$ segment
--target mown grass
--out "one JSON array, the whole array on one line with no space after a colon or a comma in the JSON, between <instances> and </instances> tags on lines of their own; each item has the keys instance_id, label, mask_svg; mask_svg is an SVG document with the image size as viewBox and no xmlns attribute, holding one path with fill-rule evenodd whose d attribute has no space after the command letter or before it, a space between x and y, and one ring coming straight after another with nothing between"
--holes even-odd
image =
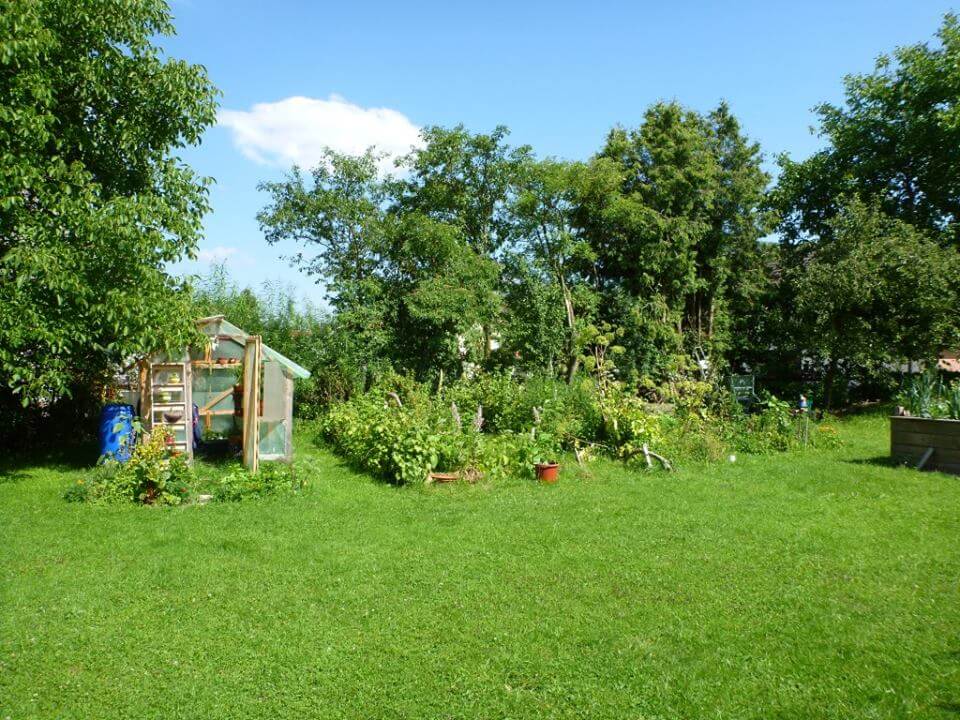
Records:
<instances>
[{"instance_id":1,"label":"mown grass","mask_svg":"<svg viewBox=\"0 0 960 720\"><path fill-rule=\"evenodd\" d=\"M634 472L613 463L597 463L586 476L567 471L555 488L517 481L494 487L393 488L356 474L300 436L299 453L313 455L318 476L302 496L164 510L67 504L61 497L80 469L47 462L8 468L0 478L0 718L531 718L874 718L951 717L960 710L960 479L887 466L885 420L875 416L843 422L844 449L741 459L734 464L684 467L674 474Z\"/></svg>"}]
</instances>

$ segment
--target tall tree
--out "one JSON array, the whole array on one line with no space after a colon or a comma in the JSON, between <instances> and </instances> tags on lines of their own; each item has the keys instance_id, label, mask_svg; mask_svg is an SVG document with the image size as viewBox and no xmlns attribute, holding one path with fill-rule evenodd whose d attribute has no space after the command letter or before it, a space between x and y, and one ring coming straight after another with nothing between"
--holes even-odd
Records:
<instances>
[{"instance_id":1,"label":"tall tree","mask_svg":"<svg viewBox=\"0 0 960 720\"><path fill-rule=\"evenodd\" d=\"M578 370L582 349L580 340L585 320L589 319L597 303L594 291L589 281L596 257L583 229L576 224L576 211L586 197L601 187L608 191L616 186L621 178L612 164L596 161L592 163L568 163L549 159L531 163L523 178L512 210L516 220L516 236L523 253L530 261L524 281L555 284L562 303L566 334L563 345L567 380L571 383ZM532 293L531 297L542 298L544 293ZM539 270L539 276L530 270Z\"/></svg>"},{"instance_id":2,"label":"tall tree","mask_svg":"<svg viewBox=\"0 0 960 720\"><path fill-rule=\"evenodd\" d=\"M528 146L512 147L507 142L509 131L501 125L488 134L474 134L459 125L453 128L430 127L423 131L423 146L404 159L403 164L409 173L400 190L398 209L405 213L414 212L454 228L466 245L479 258L473 264L494 262L499 252L510 239L510 234L514 226L510 214L511 201L532 156ZM481 319L484 356L489 352L492 329L499 311L496 305L490 304L491 314ZM492 288L480 288L484 296Z\"/></svg>"},{"instance_id":3,"label":"tall tree","mask_svg":"<svg viewBox=\"0 0 960 720\"><path fill-rule=\"evenodd\" d=\"M820 133L828 145L801 163L781 157L781 178L772 200L783 216L781 227L785 241L792 244L818 238L833 230L830 220L841 210L840 198L855 195L870 203L879 198L883 211L934 234L942 234L945 240L960 249L960 53L960 22L955 14L947 14L938 32L935 46L923 43L896 49L893 54L880 56L872 73L846 77L844 105L823 104L816 108L820 118Z\"/></svg>"},{"instance_id":4,"label":"tall tree","mask_svg":"<svg viewBox=\"0 0 960 720\"><path fill-rule=\"evenodd\" d=\"M588 194L582 203L579 220L595 248L600 289L608 296L609 321L622 326L627 353L621 364L639 374L661 375L687 363L685 352L700 344L721 354L729 345L730 305L747 303L755 296L760 258L758 243L769 225L761 208L768 178L761 168L760 148L743 136L738 123L724 103L706 117L673 103L660 103L650 108L637 130L614 129L597 159L614 164L621 172L622 183L611 192Z\"/></svg>"},{"instance_id":5,"label":"tall tree","mask_svg":"<svg viewBox=\"0 0 960 720\"><path fill-rule=\"evenodd\" d=\"M296 266L325 286L328 301L337 313L337 325L343 332L350 356L369 381L368 372L389 346L393 335L393 306L385 285L385 264L390 251L391 220L388 211L392 198L390 183L378 174L378 155L372 150L356 157L327 150L323 161L309 171L309 178L300 168L294 168L283 181L263 183L258 187L270 195L270 203L256 215L268 242L294 241L302 248L291 258Z\"/></svg>"},{"instance_id":6,"label":"tall tree","mask_svg":"<svg viewBox=\"0 0 960 720\"><path fill-rule=\"evenodd\" d=\"M450 207L460 208L473 202L481 181L473 178L464 190L457 190L459 175L446 176L430 163L450 162L448 137L436 130L425 135L425 147L403 160L417 171L401 181L379 175L377 154L372 150L357 158L328 151L324 161L310 171L309 179L297 168L282 182L261 184L270 194L272 202L257 215L269 243L293 239L305 248L294 257L295 263L325 284L340 328L351 329L360 343L357 349L365 366L374 366L379 358L388 358L402 367L425 374L444 366L450 369L459 362L458 339L476 325L486 328L499 311L498 266L491 254L478 250L499 233L468 235L465 227L480 228L476 213L451 214ZM476 158L457 155L461 167L472 167ZM492 218L501 218L502 208L495 207ZM469 143L460 152L473 153Z\"/></svg>"},{"instance_id":7,"label":"tall tree","mask_svg":"<svg viewBox=\"0 0 960 720\"><path fill-rule=\"evenodd\" d=\"M165 57L154 40L174 33L169 8L164 0L1 0L0 5L0 309L0 365L3 385L26 404L39 398L56 398L84 379L103 373L111 363L184 341L192 331L189 295L180 281L167 274L167 265L194 254L207 204L206 182L176 158L177 149L199 142L202 131L215 120L215 92L203 68Z\"/></svg>"},{"instance_id":8,"label":"tall tree","mask_svg":"<svg viewBox=\"0 0 960 720\"><path fill-rule=\"evenodd\" d=\"M853 199L840 205L840 212L830 220L830 240L822 240L811 251L803 268L794 271L795 302L802 329L802 346L827 364L824 382L825 404L829 407L833 401L835 380L844 368L879 369L883 363L933 357L944 345L958 341L960 324L956 315L960 282L960 262L954 249L943 247L906 222L888 216L878 207Z\"/></svg>"},{"instance_id":9,"label":"tall tree","mask_svg":"<svg viewBox=\"0 0 960 720\"><path fill-rule=\"evenodd\" d=\"M763 209L770 176L761 168L762 160L759 145L747 139L726 103L722 103L704 119L708 142L718 167L717 185L712 203L707 213L709 228L695 246L695 289L687 298L685 328L696 340L716 352L723 352L731 346L731 332L745 331L739 321L750 307L754 306L767 285L760 241L772 228L770 213Z\"/></svg>"}]
</instances>

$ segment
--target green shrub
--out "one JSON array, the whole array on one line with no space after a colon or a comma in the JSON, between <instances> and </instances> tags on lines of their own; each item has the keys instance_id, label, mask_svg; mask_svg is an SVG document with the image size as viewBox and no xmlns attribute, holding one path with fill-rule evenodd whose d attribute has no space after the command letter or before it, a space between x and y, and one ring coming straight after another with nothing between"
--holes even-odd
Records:
<instances>
[{"instance_id":1,"label":"green shrub","mask_svg":"<svg viewBox=\"0 0 960 720\"><path fill-rule=\"evenodd\" d=\"M606 440L617 458L627 461L643 457L642 450L643 444L654 449L662 445L664 439L662 426L663 416L656 415L648 411L644 402L639 397L618 393L607 399L604 431Z\"/></svg>"},{"instance_id":2,"label":"green shrub","mask_svg":"<svg viewBox=\"0 0 960 720\"><path fill-rule=\"evenodd\" d=\"M399 407L374 393L331 407L319 423L323 435L342 454L359 467L379 476L398 483L423 481L429 472L436 468L443 447L427 415L406 406Z\"/></svg>"},{"instance_id":3,"label":"green shrub","mask_svg":"<svg viewBox=\"0 0 960 720\"><path fill-rule=\"evenodd\" d=\"M433 470L497 477L507 473L521 476L532 473L533 462L556 459L562 452L590 447L627 462L644 462L643 445L675 461L690 460L715 461L732 451L764 453L829 442L836 436L808 418L796 417L789 403L770 397L759 414L747 415L728 394L700 381L676 380L670 384L675 413L655 412L639 397L610 382L602 395L593 380L585 379L572 385L538 376L519 380L506 373L493 373L453 383L438 394L406 377L394 376L367 394L330 407L319 423L321 433L336 451L367 472L397 483L423 482Z\"/></svg>"},{"instance_id":4,"label":"green shrub","mask_svg":"<svg viewBox=\"0 0 960 720\"><path fill-rule=\"evenodd\" d=\"M184 455L172 451L168 443L169 435L165 429L159 428L148 434L142 434L126 464L110 459L102 462L85 478L80 479L66 494L67 500L104 503L119 502L136 502L153 505L178 505L188 497L194 478L193 473Z\"/></svg>"},{"instance_id":5,"label":"green shrub","mask_svg":"<svg viewBox=\"0 0 960 720\"><path fill-rule=\"evenodd\" d=\"M903 389L898 398L906 407L913 416L928 418L940 415L940 405L939 400L942 393L942 384L935 368L930 368L923 372L912 376L905 381Z\"/></svg>"},{"instance_id":6,"label":"green shrub","mask_svg":"<svg viewBox=\"0 0 960 720\"><path fill-rule=\"evenodd\" d=\"M252 474L242 467L235 469L220 479L213 492L214 499L220 501L237 501L277 494L287 494L301 491L306 483L306 474L301 467L299 473L292 464L281 462L267 462L261 464L257 473Z\"/></svg>"},{"instance_id":7,"label":"green shrub","mask_svg":"<svg viewBox=\"0 0 960 720\"><path fill-rule=\"evenodd\" d=\"M960 420L960 381L955 381L950 384L945 393L945 404L948 417L955 420Z\"/></svg>"}]
</instances>

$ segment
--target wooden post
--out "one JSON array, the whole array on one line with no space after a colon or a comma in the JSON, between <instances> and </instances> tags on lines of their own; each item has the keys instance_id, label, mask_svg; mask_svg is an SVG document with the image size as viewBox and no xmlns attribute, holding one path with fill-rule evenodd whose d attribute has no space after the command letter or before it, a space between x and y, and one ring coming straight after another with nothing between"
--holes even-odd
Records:
<instances>
[{"instance_id":1,"label":"wooden post","mask_svg":"<svg viewBox=\"0 0 960 720\"><path fill-rule=\"evenodd\" d=\"M139 367L139 410L141 422L146 430L150 428L149 421L152 416L151 403L150 368L149 359L140 360Z\"/></svg>"},{"instance_id":2,"label":"wooden post","mask_svg":"<svg viewBox=\"0 0 960 720\"><path fill-rule=\"evenodd\" d=\"M193 382L192 367L189 354L189 348L186 348L184 356L184 361L183 384L185 435L184 439L186 444L185 453L189 460L193 460L193 399L192 390Z\"/></svg>"},{"instance_id":3,"label":"wooden post","mask_svg":"<svg viewBox=\"0 0 960 720\"><path fill-rule=\"evenodd\" d=\"M246 342L244 356L243 436L243 462L251 473L256 473L259 465L260 420L259 411L261 360L262 345L260 336L250 336Z\"/></svg>"}]
</instances>

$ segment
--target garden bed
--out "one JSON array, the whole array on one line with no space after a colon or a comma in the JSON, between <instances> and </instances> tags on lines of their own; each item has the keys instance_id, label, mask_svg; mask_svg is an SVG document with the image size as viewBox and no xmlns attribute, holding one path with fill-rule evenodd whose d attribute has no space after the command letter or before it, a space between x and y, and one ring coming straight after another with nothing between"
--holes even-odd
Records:
<instances>
[{"instance_id":1,"label":"garden bed","mask_svg":"<svg viewBox=\"0 0 960 720\"><path fill-rule=\"evenodd\" d=\"M922 460L931 448L932 452L923 464L923 469L937 470L960 475L960 420L901 416L892 416L890 420L890 437L891 457L901 462L905 462L915 466Z\"/></svg>"}]
</instances>

